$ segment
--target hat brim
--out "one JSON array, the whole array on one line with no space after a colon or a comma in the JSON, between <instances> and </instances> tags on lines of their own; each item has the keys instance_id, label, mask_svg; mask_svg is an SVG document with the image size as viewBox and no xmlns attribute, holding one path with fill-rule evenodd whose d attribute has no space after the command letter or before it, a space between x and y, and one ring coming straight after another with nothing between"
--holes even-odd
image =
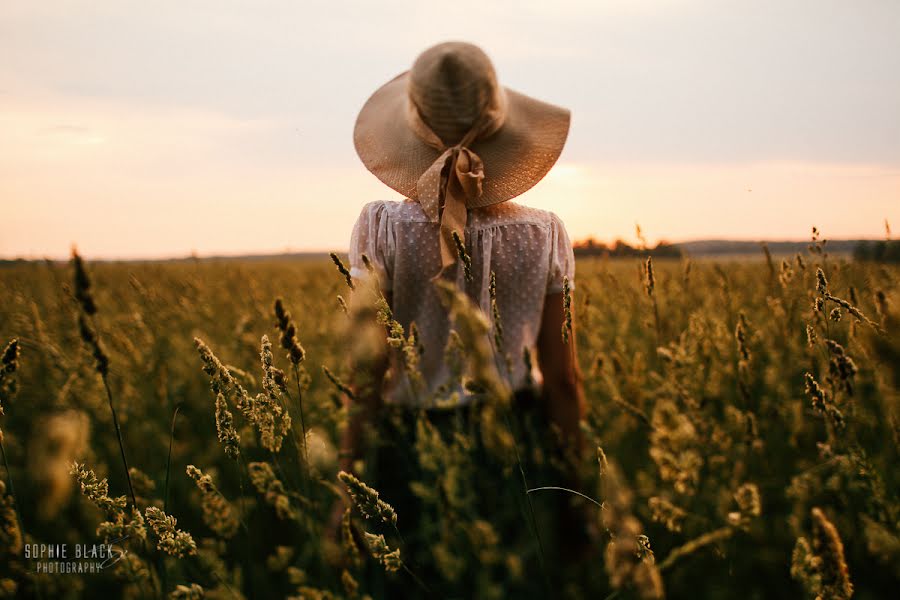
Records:
<instances>
[{"instance_id":1,"label":"hat brim","mask_svg":"<svg viewBox=\"0 0 900 600\"><path fill-rule=\"evenodd\" d=\"M558 159L567 139L571 114L568 109L544 102L504 87L507 101L506 116L501 128L489 137L474 141L469 148L482 158L485 176L481 196L469 204L469 208L486 206L512 199L533 187L546 175ZM441 154L418 137L407 124L406 114L408 70L377 89L361 109L354 128L354 143L356 151L367 169L392 189L413 200L417 199L416 185L419 178Z\"/></svg>"}]
</instances>

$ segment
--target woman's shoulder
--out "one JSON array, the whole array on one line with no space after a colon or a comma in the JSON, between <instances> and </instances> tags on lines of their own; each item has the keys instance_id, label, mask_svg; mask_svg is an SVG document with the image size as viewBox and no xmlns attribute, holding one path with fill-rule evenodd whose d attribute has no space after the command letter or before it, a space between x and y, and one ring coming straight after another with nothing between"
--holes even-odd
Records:
<instances>
[{"instance_id":1,"label":"woman's shoulder","mask_svg":"<svg viewBox=\"0 0 900 600\"><path fill-rule=\"evenodd\" d=\"M371 201L364 205L360 214L372 219L381 219L386 218L392 221L428 221L427 217L421 207L417 202L407 199L403 200L379 200Z\"/></svg>"},{"instance_id":2,"label":"woman's shoulder","mask_svg":"<svg viewBox=\"0 0 900 600\"><path fill-rule=\"evenodd\" d=\"M470 214L470 222L473 227L488 227L498 225L505 225L528 224L540 226L546 228L552 228L561 226L563 221L552 211L527 206L511 201L505 202L474 210Z\"/></svg>"}]
</instances>

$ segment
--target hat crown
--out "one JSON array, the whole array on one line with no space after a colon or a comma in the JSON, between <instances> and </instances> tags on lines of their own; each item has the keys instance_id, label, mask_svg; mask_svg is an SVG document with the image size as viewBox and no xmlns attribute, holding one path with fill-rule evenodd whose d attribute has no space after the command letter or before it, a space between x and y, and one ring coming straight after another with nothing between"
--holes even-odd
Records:
<instances>
[{"instance_id":1,"label":"hat crown","mask_svg":"<svg viewBox=\"0 0 900 600\"><path fill-rule=\"evenodd\" d=\"M490 110L496 111L502 108L502 89L498 84L495 70L488 56L477 46L463 42L446 42L432 47L421 53L410 70L408 82L408 95L422 119L446 145L456 144L475 125L481 115Z\"/></svg>"}]
</instances>

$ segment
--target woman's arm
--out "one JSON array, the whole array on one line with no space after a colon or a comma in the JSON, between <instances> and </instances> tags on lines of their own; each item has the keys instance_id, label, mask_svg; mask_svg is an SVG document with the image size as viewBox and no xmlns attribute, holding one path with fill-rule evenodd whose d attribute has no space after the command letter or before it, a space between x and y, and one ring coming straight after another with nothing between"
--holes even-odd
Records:
<instances>
[{"instance_id":1,"label":"woman's arm","mask_svg":"<svg viewBox=\"0 0 900 600\"><path fill-rule=\"evenodd\" d=\"M558 427L562 434L562 453L564 468L562 486L578 491L582 487L578 471L584 452L584 442L580 424L586 409L581 373L576 358L576 339L574 325L567 342L563 342L562 329L565 319L564 300L562 292L546 295L541 326L537 342L538 362L544 378L542 399L549 419ZM563 557L568 561L583 560L594 545L590 533L595 508L572 494L559 505L558 527L567 533L566 542L561 549Z\"/></svg>"},{"instance_id":2,"label":"woman's arm","mask_svg":"<svg viewBox=\"0 0 900 600\"><path fill-rule=\"evenodd\" d=\"M583 438L580 427L580 420L584 417L586 408L582 384L582 377L576 358L576 339L574 325L566 343L562 338L562 332L565 316L563 292L546 295L541 324L537 342L538 364L543 376L543 401L546 412L550 419L560 430L563 436L564 449L574 450L574 455L581 457L583 450Z\"/></svg>"}]
</instances>

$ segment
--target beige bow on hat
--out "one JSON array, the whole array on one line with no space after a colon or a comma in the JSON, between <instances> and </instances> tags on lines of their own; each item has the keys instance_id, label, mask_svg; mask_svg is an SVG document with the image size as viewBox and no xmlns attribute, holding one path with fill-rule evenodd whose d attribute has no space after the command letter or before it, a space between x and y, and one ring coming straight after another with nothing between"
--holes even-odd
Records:
<instances>
[{"instance_id":1,"label":"beige bow on hat","mask_svg":"<svg viewBox=\"0 0 900 600\"><path fill-rule=\"evenodd\" d=\"M488 206L513 198L535 185L556 162L568 134L570 112L566 109L534 99L499 85L491 61L479 47L465 42L446 42L432 47L420 54L410 70L399 75L375 92L360 111L354 131L354 141L357 152L367 168L389 186L419 203L430 220L440 224L441 274L458 260L454 234L464 240L468 209Z\"/></svg>"},{"instance_id":2,"label":"beige bow on hat","mask_svg":"<svg viewBox=\"0 0 900 600\"><path fill-rule=\"evenodd\" d=\"M407 112L408 125L427 144L442 153L422 175L417 182L417 199L427 216L434 222L440 222L440 243L442 267L441 272L456 263L458 252L453 234L464 240L468 208L470 204L474 205L482 194L482 181L485 177L482 159L468 147L476 139L490 135L502 126L504 114L500 108L503 104L487 106L477 122L462 138L458 143L448 147L436 133L424 122L414 101L410 99Z\"/></svg>"}]
</instances>

